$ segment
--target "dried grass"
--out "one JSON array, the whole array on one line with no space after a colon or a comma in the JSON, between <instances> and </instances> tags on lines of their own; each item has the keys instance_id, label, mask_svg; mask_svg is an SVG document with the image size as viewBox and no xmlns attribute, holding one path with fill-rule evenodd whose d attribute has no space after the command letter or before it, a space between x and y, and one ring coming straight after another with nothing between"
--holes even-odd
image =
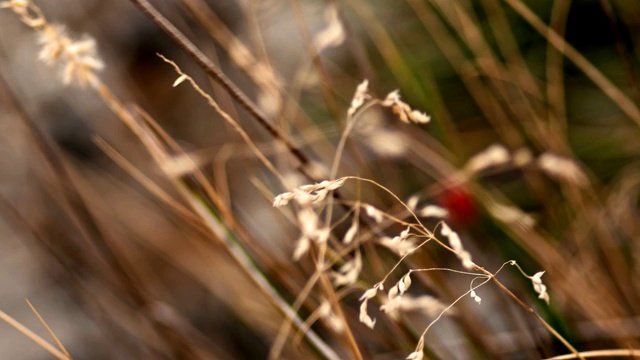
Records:
<instances>
[{"instance_id":1,"label":"dried grass","mask_svg":"<svg viewBox=\"0 0 640 360\"><path fill-rule=\"evenodd\" d=\"M394 2L394 10L411 12L399 17L421 36L409 37L373 4L359 0L309 5L296 0L271 2L287 10L299 55L296 69L289 69L271 52L265 20L272 14L256 2L239 2L237 11L247 24L244 35L201 0L178 1L198 29L185 30L181 16L168 18L145 0L131 0L188 58L158 53L170 83L157 84L211 109L217 129L228 134L213 157L206 146L184 145L159 123L163 111L129 104L128 95L103 69L118 59L98 56L98 42L89 36L74 36L67 26L52 23L38 5L29 0L0 1L1 11L10 12L36 34L39 51L32 58L58 72L60 83L103 101L102 118L128 128L130 135L118 137L100 133L91 140L156 202L148 213L127 215L128 229L106 210L108 198L80 165L68 159L34 123L9 85L2 81L2 99L21 122L41 161L32 164L47 169L44 184L77 237L59 245L2 197L3 214L17 227L29 229L38 247L69 276L80 301L116 339L130 338L131 356L199 359L239 357L361 359L385 356L412 359L467 358L481 353L487 358L575 358L637 356L638 333L622 333L607 319L636 319L640 290L634 280L638 274L637 218L638 175L632 163L617 167L612 181L599 172L570 137L580 132L566 98L576 89L567 86L562 69L564 56L594 84L602 101L611 101L617 124L640 123L640 111L626 90L563 38L571 9L567 1L552 4L550 26L521 0L442 0ZM57 344L58 349L1 311L0 317L57 358L68 359L71 355L39 316ZM547 53L541 74L521 45L524 26L533 27ZM192 39L205 32L222 48L232 67L216 65L206 46L198 47ZM192 305L192 293L181 295L179 288L191 284L206 297L225 300L224 311ZM431 62L446 62L464 100L451 99ZM130 243L119 238L145 229L144 221L153 218L163 222ZM244 345L238 350L226 344L224 333L237 324L243 328L233 339ZM577 320L593 323L602 337L596 340L581 332ZM196 110L181 114L187 124L207 124L211 119L199 121ZM225 330L211 331L197 321L200 315ZM458 110L459 101L474 102L473 110ZM202 79L202 71L220 88L210 89ZM247 343L268 344L252 353ZM306 6L321 12L325 17L313 18ZM482 120L473 126L464 111ZM465 342L455 353L451 339ZM234 104L218 99L221 89ZM179 281L158 273L179 273ZM609 19L616 14L610 6L604 8ZM222 264L206 264L210 256ZM304 82L310 72L317 81ZM247 77L239 81L235 68Z\"/></svg>"}]
</instances>

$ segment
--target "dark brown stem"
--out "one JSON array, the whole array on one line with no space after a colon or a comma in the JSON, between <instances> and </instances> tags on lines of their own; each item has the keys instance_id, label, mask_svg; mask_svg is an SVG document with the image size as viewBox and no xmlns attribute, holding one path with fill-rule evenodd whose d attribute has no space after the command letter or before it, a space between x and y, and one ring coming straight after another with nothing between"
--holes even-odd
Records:
<instances>
[{"instance_id":1,"label":"dark brown stem","mask_svg":"<svg viewBox=\"0 0 640 360\"><path fill-rule=\"evenodd\" d=\"M247 96L198 48L185 36L168 20L146 0L131 0L143 13L174 40L208 75L229 93L232 98L248 112L265 129L275 138L284 143L287 148L298 160L302 165L306 165L310 162L307 156L302 153L291 141L290 139L271 123L271 122Z\"/></svg>"}]
</instances>

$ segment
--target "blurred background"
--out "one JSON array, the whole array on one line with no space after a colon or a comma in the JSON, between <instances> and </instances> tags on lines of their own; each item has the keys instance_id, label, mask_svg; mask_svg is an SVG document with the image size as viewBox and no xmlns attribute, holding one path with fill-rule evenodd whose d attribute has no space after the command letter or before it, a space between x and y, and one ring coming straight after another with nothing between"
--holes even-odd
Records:
<instances>
[{"instance_id":1,"label":"blurred background","mask_svg":"<svg viewBox=\"0 0 640 360\"><path fill-rule=\"evenodd\" d=\"M398 88L404 102L433 116L428 125L404 124L388 109L374 107L361 113L344 149L337 176L356 175L378 181L403 200L417 195L421 205L436 204L449 210L449 222L479 265L493 272L512 258L530 275L543 270L551 298L549 306L537 298L530 281L511 267L502 271L498 279L580 351L640 347L640 259L638 199L640 180L640 89L638 81L640 2L616 0L340 0L154 1L154 6L191 41L303 152L309 163L295 157L174 41L129 1L37 0L49 22L64 24L71 35L94 37L105 68L98 76L139 120L148 114L174 143L198 165L202 175L190 189L196 195L209 184L225 211L205 202L212 213L219 213L260 271L291 305L315 270L310 259L293 262L291 255L300 234L292 210L272 208L273 196L297 186L327 178L356 86L367 78L371 94L379 98ZM159 168L138 138L90 88L61 83L61 69L39 62L38 36L9 9L0 9L0 309L45 338L49 337L23 299L28 297L75 359L130 359L167 358L266 359L285 319L269 296L265 296L193 210L176 182L193 180L187 171ZM455 306L455 314L441 319L427 334L425 353L432 359L538 359L571 352L493 284L480 289L481 306L467 296ZM391 320L370 304L370 313L379 319L373 331L358 321L359 296L387 273L399 257L380 244L381 236L395 237L403 228L393 224L360 233L364 266L357 282L337 290L347 323L364 359L405 359L433 315L418 313ZM239 134L189 86L171 87L178 74L156 54L175 60L247 133L260 150L275 164L285 186L261 164ZM448 305L469 289L469 278L446 273L429 274L416 279L415 294L430 294ZM0 325L0 358L47 359L52 356L5 323ZM365 184L347 184L340 196L369 203L395 216L407 217L397 202L382 190ZM457 259L436 246L420 249L403 268L461 268ZM512 160L459 177L474 157L493 144L502 144ZM311 327L341 358L355 358L343 334L321 321ZM292 329L278 359L323 358ZM298 313L305 320L322 302L324 291L316 285ZM117 160L95 141L107 143L127 161ZM345 234L350 220L332 229L337 240ZM543 154L553 154L567 162L545 164ZM334 222L350 212L336 209ZM424 220L431 230L437 221Z\"/></svg>"}]
</instances>

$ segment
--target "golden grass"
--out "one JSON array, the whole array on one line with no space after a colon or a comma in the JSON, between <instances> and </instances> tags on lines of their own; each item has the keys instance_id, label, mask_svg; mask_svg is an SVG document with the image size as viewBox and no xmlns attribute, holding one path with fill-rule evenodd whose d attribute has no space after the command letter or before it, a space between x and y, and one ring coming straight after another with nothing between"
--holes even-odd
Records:
<instances>
[{"instance_id":1,"label":"golden grass","mask_svg":"<svg viewBox=\"0 0 640 360\"><path fill-rule=\"evenodd\" d=\"M246 333L236 334L238 342L249 341L251 333L269 345L259 353L271 359L292 358L363 359L386 355L410 359L471 357L506 358L515 354L555 359L636 356L639 337L600 320L635 318L640 289L635 285L637 220L637 188L632 164L616 168L614 181L600 174L572 138L578 132L575 106L568 102L574 91L563 72L564 57L595 85L601 102L614 104L615 124L640 123L640 110L624 89L564 39L571 1L553 2L549 24L520 0L405 0L390 7L361 0L310 5L296 0L272 0L273 12L254 2L237 6L247 32L236 31L203 0L182 0L171 20L147 0L131 0L188 58L158 54L168 78L176 78L171 94L183 95L194 109L180 114L186 124L208 124L194 104L209 106L224 143L215 156L178 140L161 125L162 110L145 109L124 99L123 91L99 71L106 65L92 37L77 37L53 22L30 0L0 1L39 37L41 61L62 71L62 81L102 101L105 119L116 119L134 136L119 138L99 133L91 141L156 201L148 214L135 214L129 222L163 219L157 230L134 242L122 241L128 230L104 210L107 196L91 188L95 185L35 126L8 85L2 84L4 98L19 118L48 170L47 188L80 240L69 240L69 251L34 228L34 239L74 280L82 299L97 317L113 313L102 323L118 336L131 336L146 355L194 359L223 358L229 348L221 331L212 332L199 325L198 316L225 324L224 316L210 309L193 310L190 298L171 287L193 286L216 298L239 293L239 300L225 302ZM280 12L289 16L299 54L295 69L270 51L266 18ZM3 313L0 317L57 358L72 358L36 310L32 307L60 350ZM535 65L519 41L531 26L547 56ZM197 34L206 34L221 47L231 67L219 66L207 45L196 45ZM581 332L578 321L587 321L604 334L598 341ZM195 263L197 259L214 254L227 260L224 265ZM180 271L181 280L169 285L157 271ZM456 82L461 100L447 92L447 79ZM15 223L29 223L7 203ZM456 356L450 338L464 343ZM610 5L603 9L610 19L617 14ZM324 22L309 15L322 9ZM181 15L195 20L188 30ZM386 9L409 15L385 15ZM248 347L234 356L250 356ZM474 102L467 110L460 101Z\"/></svg>"}]
</instances>

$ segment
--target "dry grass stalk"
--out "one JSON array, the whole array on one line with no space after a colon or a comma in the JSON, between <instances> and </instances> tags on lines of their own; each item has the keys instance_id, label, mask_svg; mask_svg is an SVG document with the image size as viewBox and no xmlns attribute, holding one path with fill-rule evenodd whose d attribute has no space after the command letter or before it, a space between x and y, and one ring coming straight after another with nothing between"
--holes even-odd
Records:
<instances>
[{"instance_id":1,"label":"dry grass stalk","mask_svg":"<svg viewBox=\"0 0 640 360\"><path fill-rule=\"evenodd\" d=\"M494 299L504 295L547 330L552 339L572 352L557 359L632 355L636 350L577 351L560 332L549 325L545 308L534 310L527 300L556 307L566 298L573 306L561 308L572 316L599 319L628 316L627 305L635 303L638 290L624 285L632 278L626 266L632 264L616 246L636 234L632 202L611 200L605 208L599 196L608 190L574 152L566 137L569 124L565 107L560 54L572 61L628 116L640 125L640 112L627 96L560 36L569 8L566 1L553 7L553 25L547 26L519 0L505 0L519 15L548 41L546 87L535 77L498 0L481 0L487 21L470 1L407 1L490 125L491 142L469 141L471 149L499 142L467 156L465 140L478 135L453 124L437 88L427 95L420 77L416 77L393 30L365 1L351 0L345 4L356 13L348 15L337 1L324 7L326 19L314 32L298 0L289 3L307 52L292 84L302 87L301 75L313 66L328 110L337 121L346 112L346 123L337 140L322 125L311 129L325 142L315 148L300 128L286 124L289 114L303 115L304 100L275 70L263 41L258 8L242 4L257 55L200 0L182 1L256 87L257 105L167 19L145 0L132 0L268 131L279 145L271 151L251 137L238 121L174 62L162 57L178 74L174 87L186 82L241 136L247 148L228 147L215 158L216 170L234 163L239 157L256 157L270 173L268 179L251 178L265 197L282 212L298 234L287 263L277 270L277 251L258 243L262 234L249 232L228 190L222 196L206 175L209 157L185 151L147 113L131 111L97 75L104 65L91 38L73 38L63 26L50 24L38 7L28 0L0 1L0 8L9 8L29 27L39 33L40 61L61 68L63 84L77 83L97 93L122 122L131 129L181 197L179 201L137 169L135 165L100 139L99 147L166 206L224 248L261 291L283 313L285 319L270 350L270 359L280 358L287 347L291 328L297 328L296 341L305 336L327 359L348 356L358 359L371 356L361 341L400 347L414 360L430 357L432 328L447 314L458 313L457 324L492 356L505 356L487 344L487 330L467 319L470 303L476 313L489 312ZM367 75L351 96L337 86L339 78L327 71L329 49L360 38L351 31L350 15L357 19L408 98L434 111L433 133L443 130L438 141L404 125L429 124L432 117L402 101L397 89L378 99L372 90L382 77ZM142 272L143 265L133 268L105 246L125 293L149 310L150 327L168 344L157 344L144 334L138 335L149 347L168 348L168 353L200 354L198 340L187 337L171 342L172 335L185 335L178 314L149 300L144 282L127 275ZM496 254L479 254L483 245L465 224L458 224L459 203L441 200L452 187L465 187L464 198L481 211L481 221L497 225L495 242L506 241L526 254L529 260L546 270L529 275L513 260L505 262ZM517 174L527 195L543 199L533 207L509 200L510 192L491 185L490 175L500 178L505 171ZM86 210L89 215L73 217L86 238L104 235L76 192L57 195L70 211ZM515 266L530 285L512 291L496 278L507 265ZM413 173L403 162L415 165L418 185L426 177L434 183L417 191L401 181ZM309 328L319 319L329 331L324 339ZM360 135L374 155L346 141ZM287 303L272 283L296 296L294 304ZM349 305L347 298L356 291L359 296L359 310ZM635 340L617 336L611 343L636 345ZM225 169L213 175L220 182L230 183ZM627 214L624 221L608 221L623 208ZM467 289L449 277L470 278ZM289 191L272 196L273 182ZM585 278L577 263L588 264L590 277ZM308 158L307 149L324 159L324 163ZM488 271L498 258L502 264L496 271ZM356 84L351 74L343 74L346 83ZM549 186L546 177L559 181L561 186ZM282 169L300 166L296 175ZM382 168L384 183L374 176ZM271 119L281 120L282 128L274 126ZM398 121L385 121L390 112ZM311 314L306 320L299 317L303 311ZM567 202L555 209L561 196ZM332 72L345 70L331 64ZM201 278L191 267L191 277ZM490 294L490 283L499 295ZM382 314L373 315L376 306ZM363 176L344 176L362 172Z\"/></svg>"},{"instance_id":2,"label":"dry grass stalk","mask_svg":"<svg viewBox=\"0 0 640 360\"><path fill-rule=\"evenodd\" d=\"M68 354L57 349L52 345L16 320L11 317L4 312L0 310L0 319L16 329L26 337L33 341L52 355L61 360L70 360L71 358Z\"/></svg>"}]
</instances>

